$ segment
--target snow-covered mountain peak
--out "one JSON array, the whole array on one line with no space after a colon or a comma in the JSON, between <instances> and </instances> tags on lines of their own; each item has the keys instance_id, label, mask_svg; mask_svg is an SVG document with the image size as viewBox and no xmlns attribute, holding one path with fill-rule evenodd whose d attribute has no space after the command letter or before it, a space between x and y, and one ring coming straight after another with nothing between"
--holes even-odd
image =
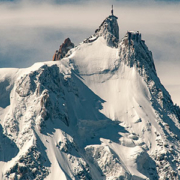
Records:
<instances>
[{"instance_id":1,"label":"snow-covered mountain peak","mask_svg":"<svg viewBox=\"0 0 180 180\"><path fill-rule=\"evenodd\" d=\"M145 43L145 41L141 39L141 35L138 30L137 32L131 31L127 31L126 35L124 37L120 43L119 46L120 52L119 50L121 59L125 62L125 64L131 67L136 66L137 70L142 74L145 76L145 72L146 74L146 75L150 73L154 73L156 77L157 76L153 58L152 56L152 52L150 51L149 50Z\"/></svg>"},{"instance_id":2,"label":"snow-covered mountain peak","mask_svg":"<svg viewBox=\"0 0 180 180\"><path fill-rule=\"evenodd\" d=\"M70 44L59 61L38 63L27 69L6 69L0 71L0 179L25 179L52 180L56 179L67 180L113 180L117 179L132 180L149 180L180 179L180 142L180 108L174 105L169 94L160 82L156 72L152 55L143 41L139 32L129 31L119 43L119 30L116 16L112 15L105 19L95 34L82 43L75 47L67 40ZM12 153L5 150L12 149Z\"/></svg>"},{"instance_id":3,"label":"snow-covered mountain peak","mask_svg":"<svg viewBox=\"0 0 180 180\"><path fill-rule=\"evenodd\" d=\"M118 46L119 38L119 28L117 20L119 18L115 17L117 16L111 15L107 17L102 23L99 27L100 28L96 29L95 34L90 37L83 42L92 42L97 39L97 38L102 37L106 40L107 45L112 47L116 47Z\"/></svg>"}]
</instances>

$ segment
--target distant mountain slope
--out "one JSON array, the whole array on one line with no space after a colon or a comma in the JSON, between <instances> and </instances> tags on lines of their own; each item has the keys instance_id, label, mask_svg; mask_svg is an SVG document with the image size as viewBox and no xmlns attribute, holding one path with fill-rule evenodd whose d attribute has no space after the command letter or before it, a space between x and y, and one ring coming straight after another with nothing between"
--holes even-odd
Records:
<instances>
[{"instance_id":1,"label":"distant mountain slope","mask_svg":"<svg viewBox=\"0 0 180 180\"><path fill-rule=\"evenodd\" d=\"M157 75L152 55L143 41L139 32L128 32L119 43L119 30L116 16L108 16L93 35L75 48L69 50L65 57L59 61L38 63L27 69L0 69L0 125L0 179L78 179L108 180L123 179L131 180L148 179L152 180L161 179L180 179L180 157L180 111L179 107L174 106L170 96L161 83Z\"/></svg>"}]
</instances>

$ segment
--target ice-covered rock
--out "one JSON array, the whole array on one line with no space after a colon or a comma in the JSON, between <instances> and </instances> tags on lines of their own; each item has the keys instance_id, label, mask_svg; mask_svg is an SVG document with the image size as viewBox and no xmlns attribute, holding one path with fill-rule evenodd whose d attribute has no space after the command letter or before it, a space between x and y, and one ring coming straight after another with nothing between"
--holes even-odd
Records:
<instances>
[{"instance_id":1,"label":"ice-covered rock","mask_svg":"<svg viewBox=\"0 0 180 180\"><path fill-rule=\"evenodd\" d=\"M96 168L98 169L102 172L102 176L105 176L107 180L108 179L131 179L132 177L128 170L124 166L123 162L120 161L116 154L114 154L112 150L107 146L95 145L90 145L92 146L87 146L85 150L86 150L86 154L91 162L95 164Z\"/></svg>"},{"instance_id":2,"label":"ice-covered rock","mask_svg":"<svg viewBox=\"0 0 180 180\"><path fill-rule=\"evenodd\" d=\"M88 38L89 39L84 40L84 43L90 43L94 41L100 37L103 37L106 41L107 45L113 47L118 47L119 37L119 27L117 21L118 18L116 16L112 15L111 15L107 17L102 23L99 27L100 28L96 29L95 34Z\"/></svg>"}]
</instances>

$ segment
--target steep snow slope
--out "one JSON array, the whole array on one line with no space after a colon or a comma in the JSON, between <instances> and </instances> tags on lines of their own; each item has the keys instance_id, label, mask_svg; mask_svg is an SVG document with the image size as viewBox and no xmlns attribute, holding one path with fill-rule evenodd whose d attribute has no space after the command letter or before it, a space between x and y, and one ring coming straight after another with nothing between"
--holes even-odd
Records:
<instances>
[{"instance_id":1,"label":"steep snow slope","mask_svg":"<svg viewBox=\"0 0 180 180\"><path fill-rule=\"evenodd\" d=\"M174 106L169 94L161 84L156 72L151 53L148 49L138 32L128 32L123 39L119 42L117 18L110 15L101 25L92 36L76 47L70 50L64 59L54 62L38 63L27 69L1 69L0 74L0 97L1 101L0 118L0 179L90 179L96 180L113 179L153 179L180 179L180 145L179 141L180 135L180 111L178 107Z\"/></svg>"},{"instance_id":2,"label":"steep snow slope","mask_svg":"<svg viewBox=\"0 0 180 180\"><path fill-rule=\"evenodd\" d=\"M173 151L172 147L179 149L179 143L177 140L179 136L179 117L168 93L161 84L157 76L151 53L147 48L139 33L128 32L121 42L118 49L106 46L102 37L90 44L83 44L77 47L69 58L71 63L74 64L75 70L81 77L86 85L96 94L103 99L104 103L102 105L100 112L113 121L118 122L126 129L126 133L117 140L119 144L111 142L104 141L101 135L101 142L112 148L116 155L118 155L130 174L144 178L143 174L151 179L157 179L163 177L175 178L177 164L172 162L178 161L179 155L175 153L170 153ZM155 163L162 156L166 156L167 162L160 161L161 165L157 169ZM113 139L113 135L109 135L108 139ZM109 131L104 130L104 134ZM93 54L90 56L84 54L86 54ZM108 133L112 133L113 129ZM91 149L91 145L87 146ZM85 49L85 53L82 49Z\"/></svg>"}]
</instances>

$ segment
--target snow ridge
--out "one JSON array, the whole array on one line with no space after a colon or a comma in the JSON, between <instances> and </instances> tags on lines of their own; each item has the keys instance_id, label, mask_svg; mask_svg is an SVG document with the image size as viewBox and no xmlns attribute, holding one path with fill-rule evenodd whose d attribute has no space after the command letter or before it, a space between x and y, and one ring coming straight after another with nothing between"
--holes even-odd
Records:
<instances>
[{"instance_id":1,"label":"snow ridge","mask_svg":"<svg viewBox=\"0 0 180 180\"><path fill-rule=\"evenodd\" d=\"M148 49L143 40L141 40L141 35L137 32L128 32L124 38L120 47L120 56L127 65L131 67L135 66L138 72L143 78L146 83L148 88L151 95L150 100L155 110L157 116L157 120L158 124L162 127L164 132L163 136L172 142L176 142L175 145L178 149L179 143L175 141L178 139L180 124L179 126L180 119L179 115L179 111L173 103L169 94L161 83L157 75L155 68L154 62L152 57L152 53ZM169 148L169 151L166 150L166 152L163 156L167 155L166 158L170 164L167 168L167 164L163 164L165 165L167 171L166 176L173 179L171 173L172 171L176 172L176 168L173 168L175 164L171 161L178 161L179 154L175 153L171 153L173 148ZM164 146L169 147L171 143L167 142L164 142ZM163 167L159 167L159 171L163 172ZM158 155L156 155L155 159L158 159Z\"/></svg>"}]
</instances>

